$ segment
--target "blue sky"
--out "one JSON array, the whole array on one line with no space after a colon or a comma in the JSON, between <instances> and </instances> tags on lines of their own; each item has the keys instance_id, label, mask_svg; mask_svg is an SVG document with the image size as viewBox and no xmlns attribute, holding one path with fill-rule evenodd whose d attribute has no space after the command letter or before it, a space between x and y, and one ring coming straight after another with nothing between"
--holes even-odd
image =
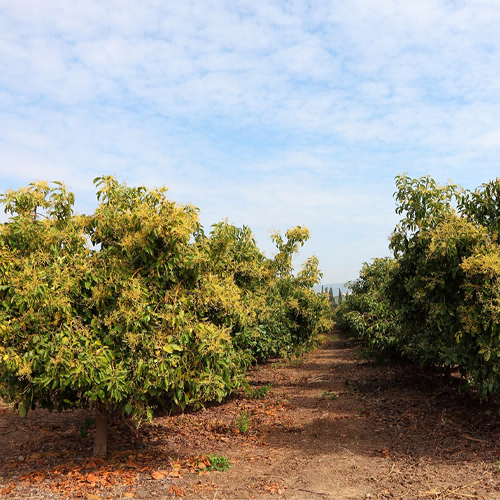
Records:
<instances>
[{"instance_id":1,"label":"blue sky","mask_svg":"<svg viewBox=\"0 0 500 500\"><path fill-rule=\"evenodd\" d=\"M313 253L319 257L325 283L355 279L363 262L389 254L387 240L397 221L394 211L394 176L406 171L414 177L429 174L443 183L449 179L471 189L499 175L500 123L500 3L496 1L385 0L213 1L45 0L0 0L0 191L25 185L35 179L62 180L76 193L78 212L91 213L96 204L92 178L109 173L130 185L168 186L171 200L197 205L205 227L226 218L232 223L252 227L260 247L272 256L269 231L300 225L308 226L312 236L297 259L297 266Z\"/></svg>"}]
</instances>

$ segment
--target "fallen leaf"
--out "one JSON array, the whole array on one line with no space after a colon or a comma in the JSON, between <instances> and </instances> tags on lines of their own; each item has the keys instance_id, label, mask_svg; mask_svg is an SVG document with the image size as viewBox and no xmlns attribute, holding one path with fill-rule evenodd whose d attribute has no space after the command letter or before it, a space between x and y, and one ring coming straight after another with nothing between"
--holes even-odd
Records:
<instances>
[{"instance_id":1,"label":"fallen leaf","mask_svg":"<svg viewBox=\"0 0 500 500\"><path fill-rule=\"evenodd\" d=\"M174 494L176 496L185 496L185 492L184 492L183 488L174 486L172 485L170 488L170 494Z\"/></svg>"},{"instance_id":2,"label":"fallen leaf","mask_svg":"<svg viewBox=\"0 0 500 500\"><path fill-rule=\"evenodd\" d=\"M268 491L272 494L276 494L281 495L285 492L286 488L286 486L281 486L277 483L273 483L270 485L263 485L263 488Z\"/></svg>"},{"instance_id":3,"label":"fallen leaf","mask_svg":"<svg viewBox=\"0 0 500 500\"><path fill-rule=\"evenodd\" d=\"M10 493L11 493L12 490L16 488L16 484L15 483L11 483L11 484L4 488L0 489L0 495L6 495Z\"/></svg>"},{"instance_id":4,"label":"fallen leaf","mask_svg":"<svg viewBox=\"0 0 500 500\"><path fill-rule=\"evenodd\" d=\"M157 480L163 479L164 478L164 474L158 471L154 471L152 474L152 477Z\"/></svg>"},{"instance_id":5,"label":"fallen leaf","mask_svg":"<svg viewBox=\"0 0 500 500\"><path fill-rule=\"evenodd\" d=\"M132 498L136 495L132 492L126 492L124 495L124 497L128 498Z\"/></svg>"}]
</instances>

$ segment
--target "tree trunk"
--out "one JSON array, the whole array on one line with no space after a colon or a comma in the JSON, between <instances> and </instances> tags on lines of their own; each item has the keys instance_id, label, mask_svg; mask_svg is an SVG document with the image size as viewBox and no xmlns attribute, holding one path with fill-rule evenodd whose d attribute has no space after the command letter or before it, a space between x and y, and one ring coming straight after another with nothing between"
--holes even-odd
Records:
<instances>
[{"instance_id":1,"label":"tree trunk","mask_svg":"<svg viewBox=\"0 0 500 500\"><path fill-rule=\"evenodd\" d=\"M96 410L96 430L93 453L93 457L102 457L106 455L107 451L108 425L108 411L104 404L98 404Z\"/></svg>"}]
</instances>

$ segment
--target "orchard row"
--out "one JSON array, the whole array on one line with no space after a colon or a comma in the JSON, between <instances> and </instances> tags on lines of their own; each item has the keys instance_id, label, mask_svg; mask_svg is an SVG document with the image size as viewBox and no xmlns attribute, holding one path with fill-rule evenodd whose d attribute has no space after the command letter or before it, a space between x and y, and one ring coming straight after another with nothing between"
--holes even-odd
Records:
<instances>
[{"instance_id":1,"label":"orchard row","mask_svg":"<svg viewBox=\"0 0 500 500\"><path fill-rule=\"evenodd\" d=\"M336 311L336 320L343 329L351 332L380 354L401 356L419 364L458 370L469 388L478 391L481 397L499 396L500 389L500 179L484 184L472 192L453 184L440 186L430 177L412 179L404 175L396 178L397 213L402 217L390 238L393 258L374 259L372 263L364 265L359 278L350 284L352 292Z\"/></svg>"},{"instance_id":2,"label":"orchard row","mask_svg":"<svg viewBox=\"0 0 500 500\"><path fill-rule=\"evenodd\" d=\"M208 235L200 224L196 207L168 201L165 188L128 187L109 176L96 179L98 207L92 215L74 215L74 195L61 183L36 182L16 191L10 190L0 198L11 219L0 227L0 397L15 404L22 416L37 406L57 410L90 406L96 409L97 428L94 455L106 454L108 416L117 410L138 422L152 417L155 410L200 405L209 400L220 400L246 383L245 372L250 363L288 354L309 345L317 332L330 328L331 312L328 299L311 289L321 279L316 257L308 259L299 273L293 274L292 257L308 238L308 230L300 226L272 236L278 250L274 258L268 258L260 251L248 227L238 228L224 222L213 225Z\"/></svg>"}]
</instances>

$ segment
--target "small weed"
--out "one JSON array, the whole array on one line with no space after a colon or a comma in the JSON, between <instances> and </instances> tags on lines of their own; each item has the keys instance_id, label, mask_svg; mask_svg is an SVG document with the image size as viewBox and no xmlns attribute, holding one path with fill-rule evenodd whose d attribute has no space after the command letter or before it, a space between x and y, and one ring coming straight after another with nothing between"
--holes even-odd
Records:
<instances>
[{"instance_id":1,"label":"small weed","mask_svg":"<svg viewBox=\"0 0 500 500\"><path fill-rule=\"evenodd\" d=\"M271 390L272 386L271 382L269 384L253 389L249 387L245 389L245 393L247 398L252 399L262 399L266 397L267 393Z\"/></svg>"},{"instance_id":2,"label":"small weed","mask_svg":"<svg viewBox=\"0 0 500 500\"><path fill-rule=\"evenodd\" d=\"M353 415L356 417L360 417L364 415L365 409L363 408L357 408L357 413Z\"/></svg>"},{"instance_id":3,"label":"small weed","mask_svg":"<svg viewBox=\"0 0 500 500\"><path fill-rule=\"evenodd\" d=\"M358 393L358 389L355 385L351 384L347 379L345 382L346 383L348 392L350 396L351 396Z\"/></svg>"},{"instance_id":4,"label":"small weed","mask_svg":"<svg viewBox=\"0 0 500 500\"><path fill-rule=\"evenodd\" d=\"M292 359L291 359L289 364L293 367L299 367L303 365L305 360L303 359L305 358L296 357Z\"/></svg>"},{"instance_id":5,"label":"small weed","mask_svg":"<svg viewBox=\"0 0 500 500\"><path fill-rule=\"evenodd\" d=\"M286 363L282 361L277 361L279 362L272 362L271 367L273 369L281 368L286 366Z\"/></svg>"},{"instance_id":6,"label":"small weed","mask_svg":"<svg viewBox=\"0 0 500 500\"><path fill-rule=\"evenodd\" d=\"M500 461L496 461L498 462L495 462L495 465L497 468L496 472L500 472Z\"/></svg>"},{"instance_id":7,"label":"small weed","mask_svg":"<svg viewBox=\"0 0 500 500\"><path fill-rule=\"evenodd\" d=\"M212 454L208 456L210 462L210 466L208 468L209 472L214 470L223 472L232 467L230 460L226 457L219 455Z\"/></svg>"},{"instance_id":8,"label":"small weed","mask_svg":"<svg viewBox=\"0 0 500 500\"><path fill-rule=\"evenodd\" d=\"M292 357L291 355L286 357L286 361L280 361L274 362L270 365L273 369L285 367L298 367L302 366L305 360L304 358L300 357L302 355L298 354L297 354Z\"/></svg>"},{"instance_id":9,"label":"small weed","mask_svg":"<svg viewBox=\"0 0 500 500\"><path fill-rule=\"evenodd\" d=\"M327 399L334 400L339 399L340 396L330 391L324 391L321 397L321 399Z\"/></svg>"},{"instance_id":10,"label":"small weed","mask_svg":"<svg viewBox=\"0 0 500 500\"><path fill-rule=\"evenodd\" d=\"M250 419L248 413L244 411L240 414L240 415L236 422L239 431L243 434L247 432L249 428L250 423Z\"/></svg>"}]
</instances>

